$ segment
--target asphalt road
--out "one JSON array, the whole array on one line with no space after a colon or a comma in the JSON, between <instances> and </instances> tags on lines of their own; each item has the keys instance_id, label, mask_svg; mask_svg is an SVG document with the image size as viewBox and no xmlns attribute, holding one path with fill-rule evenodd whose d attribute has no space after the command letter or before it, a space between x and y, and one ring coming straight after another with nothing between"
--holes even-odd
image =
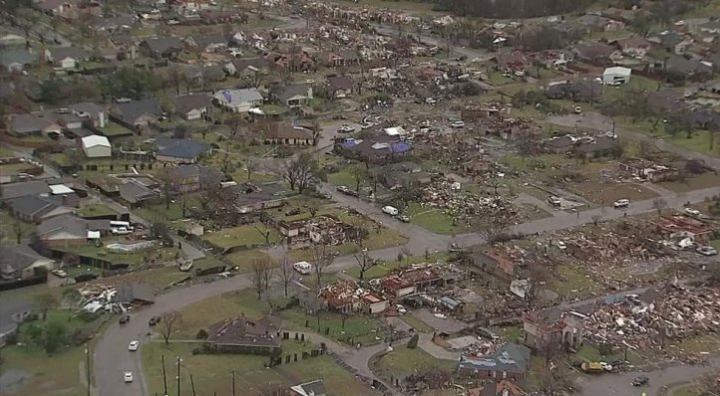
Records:
<instances>
[{"instance_id":1,"label":"asphalt road","mask_svg":"<svg viewBox=\"0 0 720 396\"><path fill-rule=\"evenodd\" d=\"M195 285L187 288L179 289L158 297L155 304L134 314L130 323L122 327L114 325L101 337L95 349L93 362L95 383L102 396L149 396L144 382L139 352L128 352L127 345L132 340L143 340L149 329L147 323L152 316L179 309L195 302L230 291L249 287L251 283L246 275L241 275L211 283ZM593 221L593 216L597 215L604 219L620 218L626 213L633 215L654 211L651 200L633 202L627 210L617 210L610 208L593 209L579 214L570 214L538 220L515 226L514 231L527 233L550 232L578 226ZM447 244L451 242L449 237L430 234L418 227L402 224L393 224L394 219L388 217L386 223L398 227L409 227L403 231L410 236L410 242L404 246L414 254L423 254L426 248L430 251L447 249ZM720 193L720 187L696 191L672 197L665 197L668 203L668 208L681 208L685 202L701 202L707 197ZM357 264L353 256L344 256L336 259L328 272L335 272L351 268ZM373 257L386 260L394 260L401 250L401 246L370 252ZM465 246L481 243L483 238L476 234L467 234L454 237L453 241ZM353 199L349 204L363 211L367 210L372 217L377 215L375 206L366 208L366 204ZM130 384L124 384L122 378L123 372L129 370L134 372L136 380ZM587 396L606 395L606 392L588 393ZM654 383L668 383L663 376ZM620 387L623 381L610 381L616 386ZM339 198L343 204L345 198Z\"/></svg>"},{"instance_id":2,"label":"asphalt road","mask_svg":"<svg viewBox=\"0 0 720 396\"><path fill-rule=\"evenodd\" d=\"M649 396L654 396L658 395L661 388L670 384L692 381L692 379L720 368L720 358L712 358L709 366L697 366L679 365L648 373L631 372L616 374L606 374L590 377L583 377L577 382L581 387L583 396L639 396L644 393ZM631 381L639 375L646 375L649 379L649 384L641 387L635 387L631 385Z\"/></svg>"}]
</instances>

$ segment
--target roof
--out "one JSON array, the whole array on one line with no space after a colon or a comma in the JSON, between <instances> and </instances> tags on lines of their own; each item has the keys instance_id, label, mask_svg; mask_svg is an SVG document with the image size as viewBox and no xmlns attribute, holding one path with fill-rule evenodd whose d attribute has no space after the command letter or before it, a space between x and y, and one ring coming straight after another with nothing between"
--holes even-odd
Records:
<instances>
[{"instance_id":1,"label":"roof","mask_svg":"<svg viewBox=\"0 0 720 396\"><path fill-rule=\"evenodd\" d=\"M284 102L296 96L308 96L308 91L311 87L307 84L289 84L291 85L286 85L276 90L274 94L278 99Z\"/></svg>"},{"instance_id":2,"label":"roof","mask_svg":"<svg viewBox=\"0 0 720 396\"><path fill-rule=\"evenodd\" d=\"M37 234L42 239L47 239L56 234L61 233L68 234L76 239L86 239L87 233L86 234L88 222L72 214L66 214L60 216L54 217L44 221L37 226Z\"/></svg>"},{"instance_id":3,"label":"roof","mask_svg":"<svg viewBox=\"0 0 720 396\"><path fill-rule=\"evenodd\" d=\"M613 148L617 146L617 139L608 136L602 135L594 137L593 141L585 143L581 141L576 147L576 150L582 152L592 152L608 150Z\"/></svg>"},{"instance_id":4,"label":"roof","mask_svg":"<svg viewBox=\"0 0 720 396\"><path fill-rule=\"evenodd\" d=\"M35 195L31 195L29 196L19 197L6 200L5 203L15 212L19 213L25 217L32 217L41 216L61 206L60 205L46 198Z\"/></svg>"},{"instance_id":5,"label":"roof","mask_svg":"<svg viewBox=\"0 0 720 396\"><path fill-rule=\"evenodd\" d=\"M136 181L132 179L126 182L121 184L117 187L120 197L124 200L130 203L135 203L143 201L143 200L157 196L158 194L149 188Z\"/></svg>"},{"instance_id":6,"label":"roof","mask_svg":"<svg viewBox=\"0 0 720 396\"><path fill-rule=\"evenodd\" d=\"M155 117L162 115L162 111L157 98L143 99L145 100L132 101L125 103L116 104L113 109L113 115L122 120L129 123L132 123L142 116L147 115Z\"/></svg>"},{"instance_id":7,"label":"roof","mask_svg":"<svg viewBox=\"0 0 720 396\"><path fill-rule=\"evenodd\" d=\"M22 271L30 266L40 260L52 261L52 260L42 256L25 243L11 248L4 248L3 253L0 257L0 271L7 274L13 274L19 271ZM4 303L0 305L1 310Z\"/></svg>"},{"instance_id":8,"label":"roof","mask_svg":"<svg viewBox=\"0 0 720 396\"><path fill-rule=\"evenodd\" d=\"M264 99L261 93L255 88L247 88L243 89L222 90L217 92L212 96L219 101L231 105L240 105L263 100Z\"/></svg>"},{"instance_id":9,"label":"roof","mask_svg":"<svg viewBox=\"0 0 720 396\"><path fill-rule=\"evenodd\" d=\"M161 54L169 50L181 50L183 45L181 39L178 37L163 37L161 38L148 39L144 41L144 42L151 51L156 52Z\"/></svg>"},{"instance_id":10,"label":"roof","mask_svg":"<svg viewBox=\"0 0 720 396\"><path fill-rule=\"evenodd\" d=\"M147 284L143 283L125 283L116 287L117 292L115 299L119 302L125 303L142 302L152 303L155 301L155 297L151 287Z\"/></svg>"},{"instance_id":11,"label":"roof","mask_svg":"<svg viewBox=\"0 0 720 396\"><path fill-rule=\"evenodd\" d=\"M178 96L173 99L175 106L175 110L179 113L186 113L192 110L197 110L201 109L206 108L211 105L212 101L212 96L205 94L192 94L188 95Z\"/></svg>"},{"instance_id":12,"label":"roof","mask_svg":"<svg viewBox=\"0 0 720 396\"><path fill-rule=\"evenodd\" d=\"M56 123L56 119L48 117L44 114L17 114L11 115L10 126L13 132L22 134L23 133L31 133L40 131Z\"/></svg>"},{"instance_id":13,"label":"roof","mask_svg":"<svg viewBox=\"0 0 720 396\"><path fill-rule=\"evenodd\" d=\"M170 172L173 177L186 178L200 178L199 183L206 183L221 182L224 177L223 173L216 169L196 164L190 165L183 165L170 169Z\"/></svg>"},{"instance_id":14,"label":"roof","mask_svg":"<svg viewBox=\"0 0 720 396\"><path fill-rule=\"evenodd\" d=\"M482 389L482 396L522 396L526 394L522 387L515 383L507 380L501 380L497 382L490 382L486 383Z\"/></svg>"},{"instance_id":15,"label":"roof","mask_svg":"<svg viewBox=\"0 0 720 396\"><path fill-rule=\"evenodd\" d=\"M92 117L97 115L106 111L105 107L96 103L90 102L82 102L66 106L69 109L74 112L82 114L88 114Z\"/></svg>"},{"instance_id":16,"label":"roof","mask_svg":"<svg viewBox=\"0 0 720 396\"><path fill-rule=\"evenodd\" d=\"M632 72L632 69L623 67L615 66L617 67L610 67L605 69L603 73L603 75L608 75L615 74L625 76L630 76Z\"/></svg>"},{"instance_id":17,"label":"roof","mask_svg":"<svg viewBox=\"0 0 720 396\"><path fill-rule=\"evenodd\" d=\"M488 370L512 373L522 373L526 372L529 366L530 358L530 349L522 345L514 343L508 342L499 347L492 356L488 357L468 356L461 356L460 362L458 368Z\"/></svg>"},{"instance_id":18,"label":"roof","mask_svg":"<svg viewBox=\"0 0 720 396\"><path fill-rule=\"evenodd\" d=\"M89 148L97 146L106 147L110 148L111 145L107 137L98 135L92 135L81 138L82 144L85 148Z\"/></svg>"},{"instance_id":19,"label":"roof","mask_svg":"<svg viewBox=\"0 0 720 396\"><path fill-rule=\"evenodd\" d=\"M327 77L328 84L332 92L340 90L352 90L354 85L351 79L344 75L333 75Z\"/></svg>"},{"instance_id":20,"label":"roof","mask_svg":"<svg viewBox=\"0 0 720 396\"><path fill-rule=\"evenodd\" d=\"M14 316L27 312L32 311L34 304L21 298L4 298L2 304L0 304L0 335L13 331L17 328L17 323ZM1 256L0 260L2 260Z\"/></svg>"},{"instance_id":21,"label":"roof","mask_svg":"<svg viewBox=\"0 0 720 396\"><path fill-rule=\"evenodd\" d=\"M595 43L591 44L585 45L580 45L574 48L574 51L577 55L586 59L593 60L603 58L607 58L614 52L614 48L608 45L600 43Z\"/></svg>"},{"instance_id":22,"label":"roof","mask_svg":"<svg viewBox=\"0 0 720 396\"><path fill-rule=\"evenodd\" d=\"M272 182L258 185L250 183L246 183L225 189L230 193L234 193L236 195L235 204L240 207L253 205L258 203L278 200L283 198L283 193L287 191L287 189L283 184L276 182Z\"/></svg>"},{"instance_id":23,"label":"roof","mask_svg":"<svg viewBox=\"0 0 720 396\"><path fill-rule=\"evenodd\" d=\"M276 319L266 316L256 320L249 319L243 316L239 316L234 318L229 318L209 326L207 341L222 345L236 345L255 346L278 347L281 345L281 339L277 334L280 326Z\"/></svg>"},{"instance_id":24,"label":"roof","mask_svg":"<svg viewBox=\"0 0 720 396\"><path fill-rule=\"evenodd\" d=\"M70 194L74 193L74 190L67 186L63 184L56 184L52 185L49 185L50 191L52 195L63 195Z\"/></svg>"},{"instance_id":25,"label":"roof","mask_svg":"<svg viewBox=\"0 0 720 396\"><path fill-rule=\"evenodd\" d=\"M3 185L2 197L0 195L0 200L8 200L13 198L31 196L31 195L48 194L52 191L47 180L38 180L36 181L13 183Z\"/></svg>"},{"instance_id":26,"label":"roof","mask_svg":"<svg viewBox=\"0 0 720 396\"><path fill-rule=\"evenodd\" d=\"M176 139L164 137L160 137L156 139L155 145L158 147L157 155L160 156L170 157L186 159L194 159L211 149L211 145L190 139Z\"/></svg>"},{"instance_id":27,"label":"roof","mask_svg":"<svg viewBox=\"0 0 720 396\"><path fill-rule=\"evenodd\" d=\"M24 65L34 64L39 63L39 55L35 53L30 52L25 49L15 49L13 50L0 51L0 65L7 67L13 64L18 63Z\"/></svg>"},{"instance_id":28,"label":"roof","mask_svg":"<svg viewBox=\"0 0 720 396\"><path fill-rule=\"evenodd\" d=\"M301 396L324 396L327 391L322 379L309 382L305 383L296 385L290 387L291 391Z\"/></svg>"},{"instance_id":29,"label":"roof","mask_svg":"<svg viewBox=\"0 0 720 396\"><path fill-rule=\"evenodd\" d=\"M198 35L191 37L191 38L199 48L204 49L209 46L215 44L227 44L228 40L221 34L207 34L205 35Z\"/></svg>"},{"instance_id":30,"label":"roof","mask_svg":"<svg viewBox=\"0 0 720 396\"><path fill-rule=\"evenodd\" d=\"M47 50L51 55L53 59L57 61L67 58L71 58L77 60L86 60L89 56L88 52L84 49L79 47L70 47L58 47L48 48Z\"/></svg>"},{"instance_id":31,"label":"roof","mask_svg":"<svg viewBox=\"0 0 720 396\"><path fill-rule=\"evenodd\" d=\"M301 126L295 126L285 123L274 123L269 125L265 133L265 138L270 139L291 139L308 140L313 138L313 131Z\"/></svg>"}]
</instances>

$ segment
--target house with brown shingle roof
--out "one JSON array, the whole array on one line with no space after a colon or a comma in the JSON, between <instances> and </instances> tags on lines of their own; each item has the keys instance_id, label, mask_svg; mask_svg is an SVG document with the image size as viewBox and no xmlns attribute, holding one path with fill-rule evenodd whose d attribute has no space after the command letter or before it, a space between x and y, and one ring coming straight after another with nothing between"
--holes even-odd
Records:
<instances>
[{"instance_id":1,"label":"house with brown shingle roof","mask_svg":"<svg viewBox=\"0 0 720 396\"><path fill-rule=\"evenodd\" d=\"M244 316L232 317L211 325L207 330L208 336L206 340L207 344L218 352L231 352L263 355L272 353L277 349L281 349L280 323L278 319L266 316L256 320L248 318Z\"/></svg>"}]
</instances>

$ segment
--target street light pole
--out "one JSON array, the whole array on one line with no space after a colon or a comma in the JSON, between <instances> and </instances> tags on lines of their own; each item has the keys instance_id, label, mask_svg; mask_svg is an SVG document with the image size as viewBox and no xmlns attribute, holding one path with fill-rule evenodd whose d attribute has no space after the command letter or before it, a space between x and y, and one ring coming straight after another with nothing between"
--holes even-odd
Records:
<instances>
[{"instance_id":1,"label":"street light pole","mask_svg":"<svg viewBox=\"0 0 720 396\"><path fill-rule=\"evenodd\" d=\"M90 353L89 348L85 348L86 358L86 371L87 391L87 396L91 396L91 378L90 369L91 371L90 362Z\"/></svg>"},{"instance_id":2,"label":"street light pole","mask_svg":"<svg viewBox=\"0 0 720 396\"><path fill-rule=\"evenodd\" d=\"M163 354L161 357L162 364L163 380L164 390L163 394L164 396L168 396L167 379L165 363L164 356Z\"/></svg>"},{"instance_id":3,"label":"street light pole","mask_svg":"<svg viewBox=\"0 0 720 396\"><path fill-rule=\"evenodd\" d=\"M180 358L178 355L176 359L177 369L176 381L177 385L177 396L180 396L181 392L180 377Z\"/></svg>"}]
</instances>

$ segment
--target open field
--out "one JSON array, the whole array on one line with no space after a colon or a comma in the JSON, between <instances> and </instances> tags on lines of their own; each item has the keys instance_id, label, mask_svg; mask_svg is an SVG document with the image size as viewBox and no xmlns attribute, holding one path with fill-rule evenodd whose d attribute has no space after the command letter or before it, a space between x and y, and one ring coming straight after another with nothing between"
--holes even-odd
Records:
<instances>
[{"instance_id":1,"label":"open field","mask_svg":"<svg viewBox=\"0 0 720 396\"><path fill-rule=\"evenodd\" d=\"M328 391L340 396L356 396L375 395L374 391L360 383L348 373L335 364L329 356L323 356L282 365L273 369L265 369L269 357L248 355L193 355L192 350L199 344L187 343L171 343L168 347L161 342L151 342L142 345L141 350L146 377L151 393L163 394L162 356L164 356L166 368L169 372L168 390L171 395L177 390L174 371L176 367L175 362L176 357L181 358L180 388L186 390L191 388L189 373L192 373L196 391L200 394L229 394L232 388L233 370L235 374L235 388L241 390L240 394L254 394L263 384L276 383L288 386L317 379L323 379Z\"/></svg>"},{"instance_id":2,"label":"open field","mask_svg":"<svg viewBox=\"0 0 720 396\"><path fill-rule=\"evenodd\" d=\"M265 245L266 241L265 235L269 232L269 239L268 241L271 245L280 241L280 234L274 229L258 223L259 224L252 224L231 228L224 229L211 233L205 234L204 239L218 247L225 248L236 246Z\"/></svg>"},{"instance_id":3,"label":"open field","mask_svg":"<svg viewBox=\"0 0 720 396\"><path fill-rule=\"evenodd\" d=\"M377 376L386 381L396 378L403 379L409 375L418 373L424 369L431 368L438 368L447 371L451 371L456 368L457 362L453 360L444 360L435 358L420 348L410 349L404 346L398 346L392 351L384 354L382 353L372 358L369 364L370 368Z\"/></svg>"}]
</instances>

